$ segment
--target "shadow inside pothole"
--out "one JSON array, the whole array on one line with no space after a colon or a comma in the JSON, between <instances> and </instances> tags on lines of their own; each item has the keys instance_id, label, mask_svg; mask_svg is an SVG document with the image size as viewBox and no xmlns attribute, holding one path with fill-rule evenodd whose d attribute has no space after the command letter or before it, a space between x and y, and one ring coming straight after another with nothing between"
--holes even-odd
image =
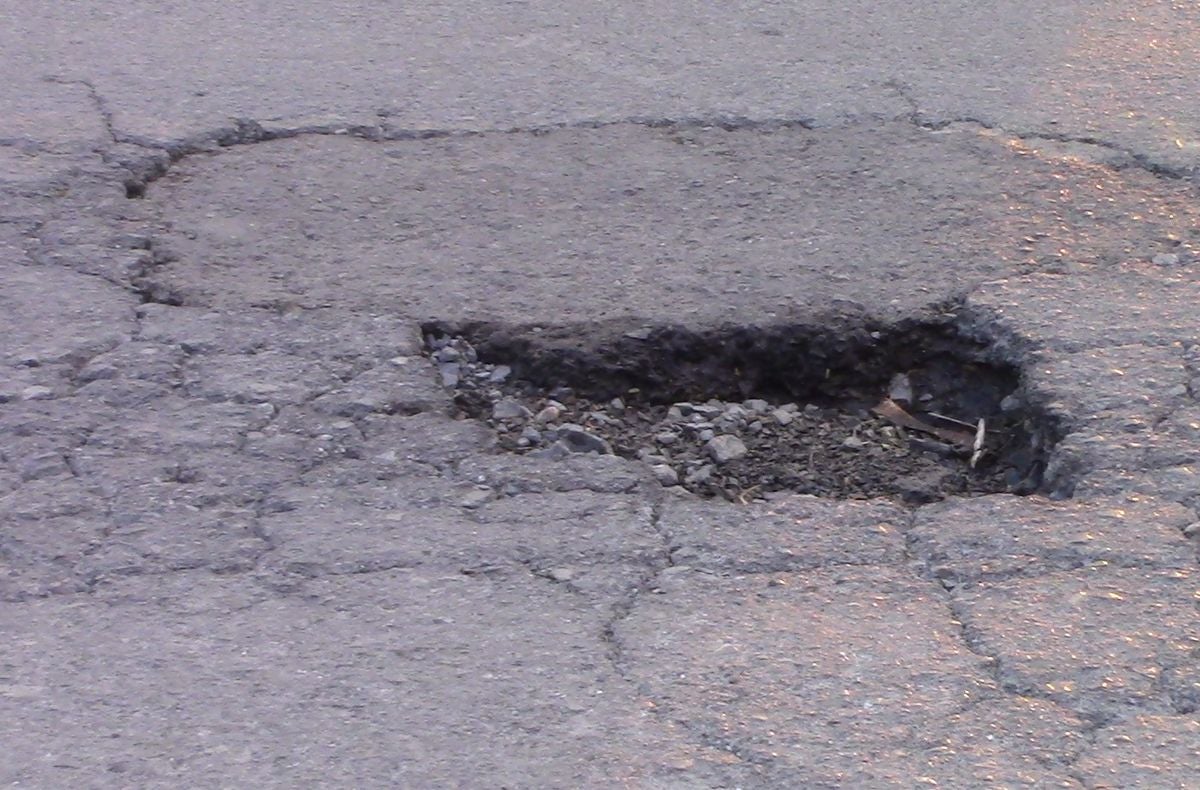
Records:
<instances>
[{"instance_id":1,"label":"shadow inside pothole","mask_svg":"<svg viewBox=\"0 0 1200 790\"><path fill-rule=\"evenodd\" d=\"M462 417L481 420L494 429L503 450L551 458L586 452L611 453L644 461L662 484L744 503L785 490L841 498L893 497L915 504L951 496L1003 492L1026 494L1042 491L1047 455L1062 433L1055 421L1022 398L1019 368L985 343L962 336L949 319L880 327L848 320L832 320L819 325L729 326L704 330L655 325L520 326L432 321L423 325L426 350Z\"/></svg>"}]
</instances>

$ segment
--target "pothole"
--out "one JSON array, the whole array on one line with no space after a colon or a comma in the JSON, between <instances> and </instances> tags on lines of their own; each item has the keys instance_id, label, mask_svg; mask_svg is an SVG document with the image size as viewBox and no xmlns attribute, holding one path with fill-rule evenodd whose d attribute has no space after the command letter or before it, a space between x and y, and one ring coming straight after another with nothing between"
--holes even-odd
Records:
<instances>
[{"instance_id":1,"label":"pothole","mask_svg":"<svg viewBox=\"0 0 1200 790\"><path fill-rule=\"evenodd\" d=\"M732 327L700 331L671 326L520 327L430 322L423 326L426 351L463 417L483 421L496 431L500 447L510 452L554 459L577 453L610 453L643 461L664 486L681 486L699 495L746 503L782 490L838 498L894 497L915 504L951 496L1006 492L1026 495L1041 490L1046 457L1059 435L1058 425L1022 398L1018 367L1002 359L986 344L961 336L949 318L884 328L835 320L818 326Z\"/></svg>"}]
</instances>

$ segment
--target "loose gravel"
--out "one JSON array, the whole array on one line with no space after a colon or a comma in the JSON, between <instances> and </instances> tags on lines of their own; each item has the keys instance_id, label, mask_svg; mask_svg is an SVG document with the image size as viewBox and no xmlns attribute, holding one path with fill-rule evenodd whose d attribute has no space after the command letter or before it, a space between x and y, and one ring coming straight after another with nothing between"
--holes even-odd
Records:
<instances>
[{"instance_id":1,"label":"loose gravel","mask_svg":"<svg viewBox=\"0 0 1200 790\"><path fill-rule=\"evenodd\" d=\"M587 399L566 386L543 387L516 377L513 365L483 362L466 338L426 335L426 349L444 386L452 390L461 417L481 420L497 432L499 446L508 452L558 460L576 453L603 453L642 460L663 487L680 486L699 495L741 502L769 499L773 492L790 491L828 497L862 499L883 496L919 504L948 496L1004 492L1028 493L1035 486L1028 469L1006 461L1013 437L1003 424L991 426L976 467L970 467L971 449L944 442L919 431L909 430L852 403L776 403L765 399L684 401L667 404L645 402L637 389L604 402ZM924 393L903 391L913 385L902 375L893 383L891 395L920 402Z\"/></svg>"}]
</instances>

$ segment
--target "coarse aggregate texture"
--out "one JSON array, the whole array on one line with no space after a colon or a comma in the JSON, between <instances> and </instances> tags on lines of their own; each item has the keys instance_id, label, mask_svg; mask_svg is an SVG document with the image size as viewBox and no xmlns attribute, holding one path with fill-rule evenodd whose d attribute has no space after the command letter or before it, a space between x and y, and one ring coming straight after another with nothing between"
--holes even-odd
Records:
<instances>
[{"instance_id":1,"label":"coarse aggregate texture","mask_svg":"<svg viewBox=\"0 0 1200 790\"><path fill-rule=\"evenodd\" d=\"M0 4L0 419L0 782L19 787L996 787L1188 787L1200 771L1199 446L1198 196L1197 9L1185 3L1125 2L971 5L930 0L846 8L666 2L653 7L442 3L383 10L357 4ZM429 323L504 330L538 359L605 361L619 373L618 338L721 330L759 337L781 326L884 333L939 323L1017 372L1019 400L1058 430L1035 494L955 497L913 507L892 496L852 501L785 491L744 502L691 495L640 461L611 454L511 455L488 425L456 417L453 395L425 355Z\"/></svg>"}]
</instances>

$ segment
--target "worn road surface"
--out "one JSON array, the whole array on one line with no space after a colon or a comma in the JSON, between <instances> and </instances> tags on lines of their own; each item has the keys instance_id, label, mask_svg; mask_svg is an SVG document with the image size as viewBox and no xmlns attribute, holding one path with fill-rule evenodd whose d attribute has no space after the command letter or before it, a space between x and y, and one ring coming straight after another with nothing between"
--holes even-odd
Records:
<instances>
[{"instance_id":1,"label":"worn road surface","mask_svg":"<svg viewBox=\"0 0 1200 790\"><path fill-rule=\"evenodd\" d=\"M317 787L494 788L1190 788L1200 775L1200 106L1200 6L1166 0L814 3L430 3L0 2L0 784L33 788ZM1018 401L1061 427L1038 496L999 494L923 505L785 495L747 504L701 499L660 484L640 462L586 453L558 460L501 454L487 426L458 418L422 348L422 323L502 327L602 355L607 340L644 327L809 326L851 315L863 326L900 327L937 318L1021 371Z\"/></svg>"}]
</instances>

